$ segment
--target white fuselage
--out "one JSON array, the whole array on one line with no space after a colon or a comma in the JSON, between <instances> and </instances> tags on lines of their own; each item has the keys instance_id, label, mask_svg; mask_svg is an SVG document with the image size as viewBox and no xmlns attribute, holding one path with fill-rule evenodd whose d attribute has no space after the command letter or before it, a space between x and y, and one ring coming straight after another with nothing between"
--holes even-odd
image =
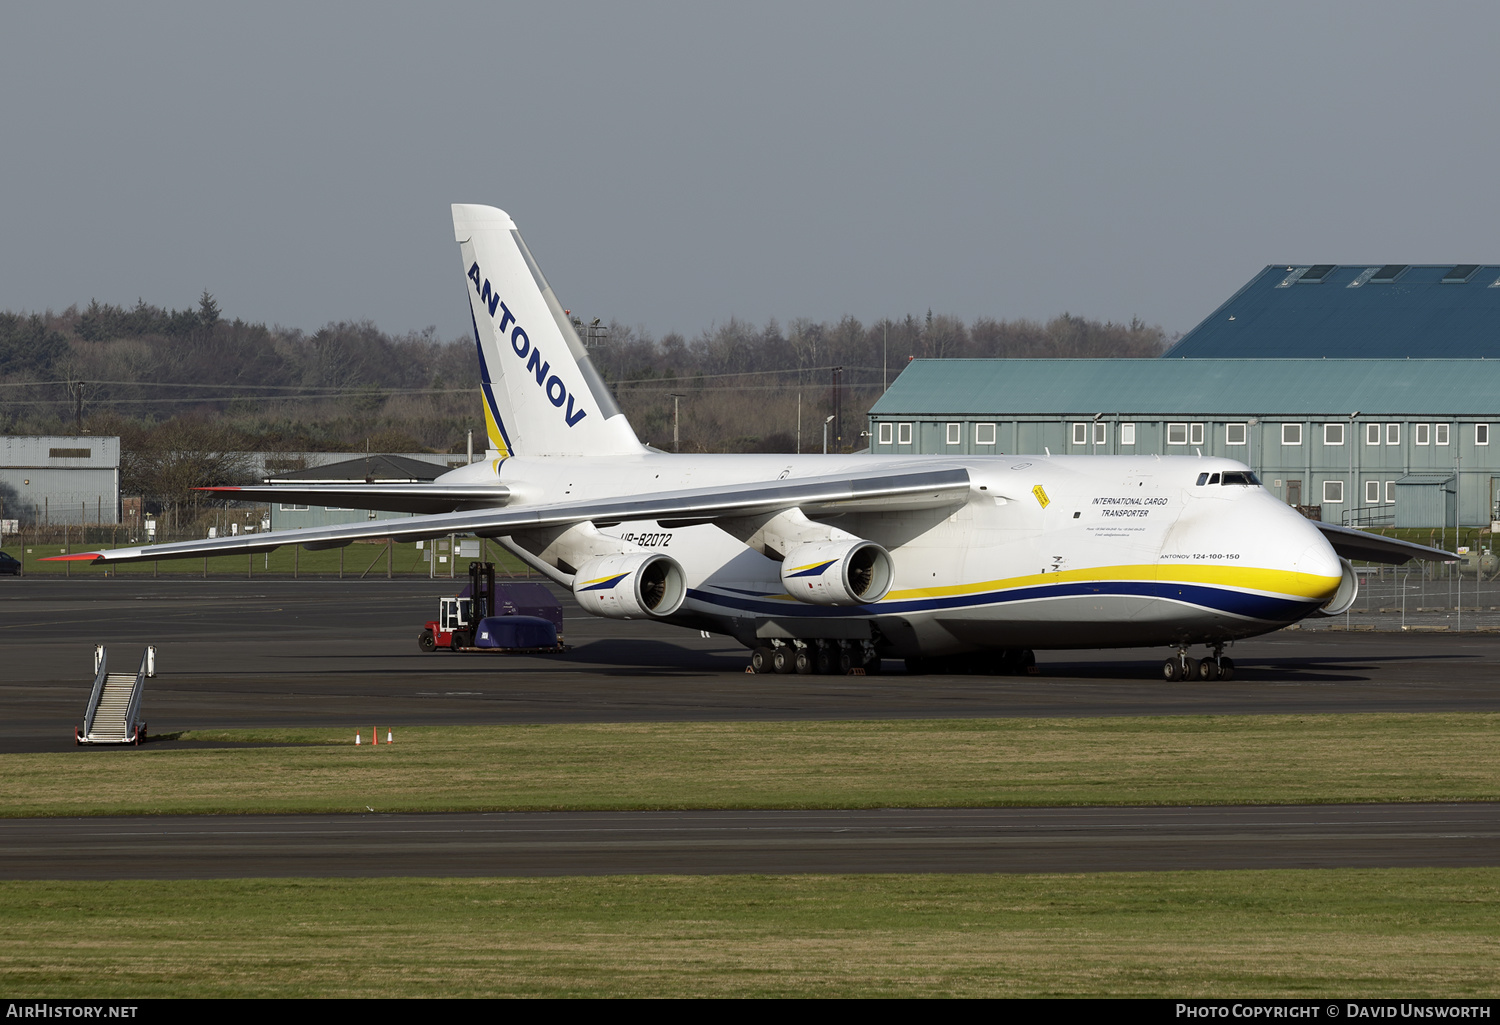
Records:
<instances>
[{"instance_id":1,"label":"white fuselage","mask_svg":"<svg viewBox=\"0 0 1500 1025\"><path fill-rule=\"evenodd\" d=\"M599 527L619 552L660 551L678 561L687 577L688 599L667 622L725 633L750 646L768 638L843 638L874 635L891 657L935 656L987 649L1096 647L1212 643L1271 631L1313 613L1335 594L1344 569L1338 557L1313 524L1258 486L1196 483L1205 476L1246 469L1232 460L1188 457L997 456L950 459L928 456L675 455L649 452L611 457L559 456L484 461L448 473L438 483L504 483L512 494L511 506L611 498L797 478L962 464L973 482L966 499L935 509L845 513L828 522L888 549L894 564L893 586L879 602L853 607L822 607L793 599L780 580L780 564L714 524L664 527L652 520ZM508 546L561 583L571 583L570 575L509 540Z\"/></svg>"}]
</instances>

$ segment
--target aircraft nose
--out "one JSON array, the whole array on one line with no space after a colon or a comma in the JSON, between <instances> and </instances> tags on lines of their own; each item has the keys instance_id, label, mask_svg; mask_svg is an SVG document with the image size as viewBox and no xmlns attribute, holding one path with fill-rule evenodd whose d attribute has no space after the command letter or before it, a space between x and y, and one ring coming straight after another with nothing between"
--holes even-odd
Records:
<instances>
[{"instance_id":1,"label":"aircraft nose","mask_svg":"<svg viewBox=\"0 0 1500 1025\"><path fill-rule=\"evenodd\" d=\"M1310 590L1318 596L1327 599L1337 591L1343 575L1343 568L1340 558L1318 528L1295 510L1287 509L1283 530L1290 532L1292 544L1286 546L1287 551L1300 551L1290 567L1293 571L1309 578ZM1313 583L1320 579L1322 584Z\"/></svg>"},{"instance_id":2,"label":"aircraft nose","mask_svg":"<svg viewBox=\"0 0 1500 1025\"><path fill-rule=\"evenodd\" d=\"M1319 534L1313 542L1308 544L1296 561L1296 570L1308 576L1322 578L1327 582L1320 597L1331 597L1338 588L1343 572L1343 568L1339 558L1327 541Z\"/></svg>"}]
</instances>

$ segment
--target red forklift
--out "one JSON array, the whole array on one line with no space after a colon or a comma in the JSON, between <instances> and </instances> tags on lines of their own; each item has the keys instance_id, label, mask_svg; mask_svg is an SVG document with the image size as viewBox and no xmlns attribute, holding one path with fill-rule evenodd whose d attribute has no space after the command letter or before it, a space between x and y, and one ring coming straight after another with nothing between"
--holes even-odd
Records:
<instances>
[{"instance_id":1,"label":"red forklift","mask_svg":"<svg viewBox=\"0 0 1500 1025\"><path fill-rule=\"evenodd\" d=\"M418 644L425 653L437 651L527 654L562 652L569 649L563 642L561 604L543 584L531 582L496 584L494 564L486 562L471 562L468 569L469 583L459 595L440 599L439 618L425 623Z\"/></svg>"}]
</instances>

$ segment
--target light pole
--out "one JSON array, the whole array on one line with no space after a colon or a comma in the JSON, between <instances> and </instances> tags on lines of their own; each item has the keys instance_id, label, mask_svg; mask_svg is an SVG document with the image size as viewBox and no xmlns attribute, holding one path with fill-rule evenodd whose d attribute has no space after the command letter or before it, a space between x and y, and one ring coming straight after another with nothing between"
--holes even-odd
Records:
<instances>
[{"instance_id":1,"label":"light pole","mask_svg":"<svg viewBox=\"0 0 1500 1025\"><path fill-rule=\"evenodd\" d=\"M678 393L669 393L674 401L673 448L674 453L680 452L679 421L679 401L682 395Z\"/></svg>"},{"instance_id":2,"label":"light pole","mask_svg":"<svg viewBox=\"0 0 1500 1025\"><path fill-rule=\"evenodd\" d=\"M833 415L826 417L823 426L823 454L828 454L829 426L835 418Z\"/></svg>"}]
</instances>

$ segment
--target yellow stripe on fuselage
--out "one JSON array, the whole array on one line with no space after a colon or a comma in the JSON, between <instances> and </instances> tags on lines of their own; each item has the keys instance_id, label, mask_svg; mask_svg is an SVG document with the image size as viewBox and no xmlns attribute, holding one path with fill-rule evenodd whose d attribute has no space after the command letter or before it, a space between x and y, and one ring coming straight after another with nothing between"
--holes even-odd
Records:
<instances>
[{"instance_id":1,"label":"yellow stripe on fuselage","mask_svg":"<svg viewBox=\"0 0 1500 1025\"><path fill-rule=\"evenodd\" d=\"M883 600L890 601L953 596L1050 584L1098 581L1134 580L1218 585L1313 600L1327 598L1338 588L1340 577L1254 567L1183 564L1111 566L1036 574L956 585L891 591Z\"/></svg>"}]
</instances>

